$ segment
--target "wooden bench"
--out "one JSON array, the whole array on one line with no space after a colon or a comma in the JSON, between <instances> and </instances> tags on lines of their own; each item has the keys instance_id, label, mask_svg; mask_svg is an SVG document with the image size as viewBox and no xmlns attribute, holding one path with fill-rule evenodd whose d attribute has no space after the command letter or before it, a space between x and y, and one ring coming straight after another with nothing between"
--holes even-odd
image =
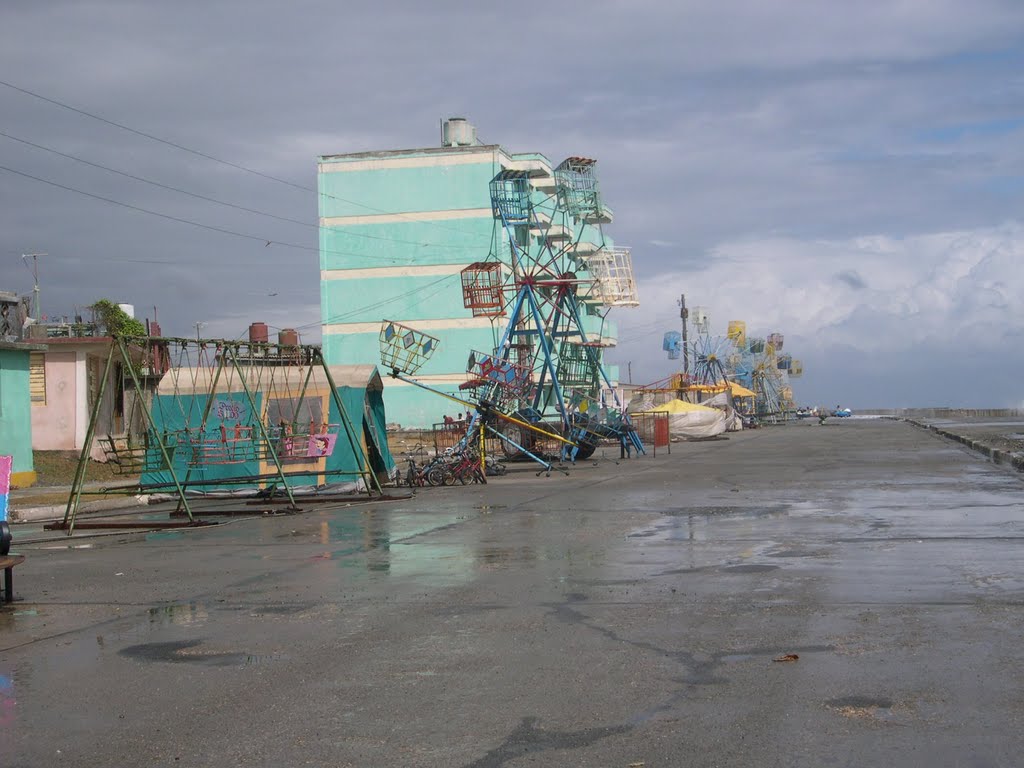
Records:
<instances>
[{"instance_id":1,"label":"wooden bench","mask_svg":"<svg viewBox=\"0 0 1024 768\"><path fill-rule=\"evenodd\" d=\"M6 603L12 603L14 598L13 587L13 568L25 561L25 556L19 555L9 555L0 557L0 569L3 569L4 577L4 588L2 597L2 601Z\"/></svg>"}]
</instances>

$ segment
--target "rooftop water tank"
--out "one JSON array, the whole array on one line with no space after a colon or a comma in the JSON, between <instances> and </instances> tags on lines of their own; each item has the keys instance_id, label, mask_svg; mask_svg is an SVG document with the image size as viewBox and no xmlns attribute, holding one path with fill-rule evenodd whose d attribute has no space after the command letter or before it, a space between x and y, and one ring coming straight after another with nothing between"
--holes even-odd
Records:
<instances>
[{"instance_id":1,"label":"rooftop water tank","mask_svg":"<svg viewBox=\"0 0 1024 768\"><path fill-rule=\"evenodd\" d=\"M135 315L135 310L134 305L125 303L119 303L117 306L129 317L134 319Z\"/></svg>"},{"instance_id":2,"label":"rooftop water tank","mask_svg":"<svg viewBox=\"0 0 1024 768\"><path fill-rule=\"evenodd\" d=\"M476 128L463 117L450 117L442 123L442 147L472 146L477 144Z\"/></svg>"},{"instance_id":3,"label":"rooftop water tank","mask_svg":"<svg viewBox=\"0 0 1024 768\"><path fill-rule=\"evenodd\" d=\"M249 325L249 339L250 343L268 343L268 327L265 323L259 322L255 322Z\"/></svg>"}]
</instances>

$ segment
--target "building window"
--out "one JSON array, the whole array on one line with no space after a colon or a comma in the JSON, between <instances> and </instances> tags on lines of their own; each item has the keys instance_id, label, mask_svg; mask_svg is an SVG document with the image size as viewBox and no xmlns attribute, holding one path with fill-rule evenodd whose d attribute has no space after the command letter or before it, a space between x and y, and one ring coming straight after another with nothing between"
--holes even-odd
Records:
<instances>
[{"instance_id":1,"label":"building window","mask_svg":"<svg viewBox=\"0 0 1024 768\"><path fill-rule=\"evenodd\" d=\"M30 400L33 405L46 405L46 397L45 355L41 352L30 352L29 378L30 392Z\"/></svg>"}]
</instances>

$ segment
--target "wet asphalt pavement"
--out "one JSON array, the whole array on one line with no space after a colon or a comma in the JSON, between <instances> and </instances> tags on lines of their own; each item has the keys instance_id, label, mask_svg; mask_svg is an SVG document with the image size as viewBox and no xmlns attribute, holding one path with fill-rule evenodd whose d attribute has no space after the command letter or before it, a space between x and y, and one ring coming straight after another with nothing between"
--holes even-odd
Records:
<instances>
[{"instance_id":1,"label":"wet asphalt pavement","mask_svg":"<svg viewBox=\"0 0 1024 768\"><path fill-rule=\"evenodd\" d=\"M425 490L409 501L241 521L211 529L16 546L29 560L15 572L18 603L0 610L0 766L508 766L1019 766L1023 719L1024 480L929 432L899 422L852 419L763 429L717 441L673 446L672 454L624 462L588 462L567 476L536 477L525 466L485 487Z\"/></svg>"}]
</instances>

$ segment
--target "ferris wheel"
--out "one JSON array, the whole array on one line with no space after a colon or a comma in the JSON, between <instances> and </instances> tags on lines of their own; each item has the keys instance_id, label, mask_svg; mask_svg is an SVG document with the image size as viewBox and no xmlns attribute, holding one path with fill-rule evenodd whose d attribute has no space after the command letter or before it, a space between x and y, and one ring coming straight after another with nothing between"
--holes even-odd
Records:
<instances>
[{"instance_id":1,"label":"ferris wheel","mask_svg":"<svg viewBox=\"0 0 1024 768\"><path fill-rule=\"evenodd\" d=\"M730 355L735 347L728 337L710 335L703 333L688 342L690 365L690 381L695 384L702 385L716 385L725 381L729 378L728 364Z\"/></svg>"},{"instance_id":2,"label":"ferris wheel","mask_svg":"<svg viewBox=\"0 0 1024 768\"><path fill-rule=\"evenodd\" d=\"M536 424L555 417L561 432L575 447L573 458L583 458L594 450L598 438L617 438L625 449L643 452L642 442L631 425L602 362L602 349L615 342L604 332L606 312L614 307L638 305L630 250L606 242L601 225L610 220L600 196L593 159L572 156L554 168L554 194L546 194L531 182L531 171L503 168L488 184L495 229L492 250L487 259L470 265L461 271L464 305L476 317L487 317L503 329L493 349L470 353L467 363L467 382L461 393L479 405L497 406L526 423Z\"/></svg>"},{"instance_id":3,"label":"ferris wheel","mask_svg":"<svg viewBox=\"0 0 1024 768\"><path fill-rule=\"evenodd\" d=\"M606 243L601 225L608 219L599 193L594 160L571 156L554 170L556 194L548 196L537 194L526 171L502 170L489 183L498 244L488 261L469 266L463 273L465 304L471 311L505 318L505 329L492 355L514 365L534 380L534 386L520 393L521 408L535 421L555 415L566 430L579 432L579 425L613 431L627 420L602 363L602 349L612 342L603 332L603 320L609 308L638 305L630 250ZM487 285L482 302L478 299L481 285Z\"/></svg>"},{"instance_id":4,"label":"ferris wheel","mask_svg":"<svg viewBox=\"0 0 1024 768\"><path fill-rule=\"evenodd\" d=\"M732 378L755 393L755 416L769 421L784 420L795 407L792 388L789 379L796 363L797 376L802 375L803 369L800 361L794 361L789 353L782 352L785 343L783 334L774 332L763 337L747 336L746 325L743 321L730 321L728 335L734 348L727 358L727 368Z\"/></svg>"}]
</instances>

